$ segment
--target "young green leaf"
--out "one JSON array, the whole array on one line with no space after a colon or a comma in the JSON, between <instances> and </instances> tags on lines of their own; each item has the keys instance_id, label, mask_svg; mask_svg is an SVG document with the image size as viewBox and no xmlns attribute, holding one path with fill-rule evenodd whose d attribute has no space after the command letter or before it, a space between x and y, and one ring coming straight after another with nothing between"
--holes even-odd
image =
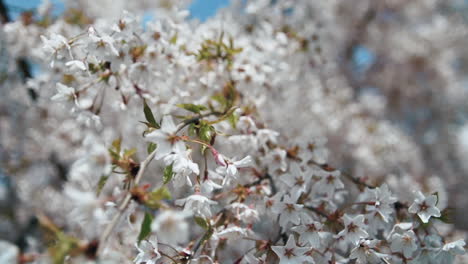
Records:
<instances>
[{"instance_id":1,"label":"young green leaf","mask_svg":"<svg viewBox=\"0 0 468 264\"><path fill-rule=\"evenodd\" d=\"M147 147L147 151L149 155L151 153L156 149L157 145L157 144L150 142Z\"/></svg>"},{"instance_id":2,"label":"young green leaf","mask_svg":"<svg viewBox=\"0 0 468 264\"><path fill-rule=\"evenodd\" d=\"M163 175L163 180L164 184L166 184L172 179L173 173L173 164L170 165L165 167Z\"/></svg>"},{"instance_id":3,"label":"young green leaf","mask_svg":"<svg viewBox=\"0 0 468 264\"><path fill-rule=\"evenodd\" d=\"M194 219L197 224L204 229L207 230L211 227L210 226L206 219L202 217L196 216L195 215Z\"/></svg>"},{"instance_id":4,"label":"young green leaf","mask_svg":"<svg viewBox=\"0 0 468 264\"><path fill-rule=\"evenodd\" d=\"M151 232L151 224L153 220L153 218L151 214L147 212L146 212L142 223L141 226L140 232L138 236L138 244L144 239L148 237Z\"/></svg>"},{"instance_id":5,"label":"young green leaf","mask_svg":"<svg viewBox=\"0 0 468 264\"><path fill-rule=\"evenodd\" d=\"M108 175L102 175L99 180L98 183L97 188L96 195L99 196L109 177Z\"/></svg>"},{"instance_id":6,"label":"young green leaf","mask_svg":"<svg viewBox=\"0 0 468 264\"><path fill-rule=\"evenodd\" d=\"M189 104L177 104L177 106L191 112L199 114L202 111L208 110L206 109L208 108L202 105L198 105L187 103Z\"/></svg>"},{"instance_id":7,"label":"young green leaf","mask_svg":"<svg viewBox=\"0 0 468 264\"><path fill-rule=\"evenodd\" d=\"M150 108L147 104L145 100L144 103L144 111L145 117L149 124L153 127L159 129L160 127L161 126L157 123L155 118L153 114L151 109Z\"/></svg>"}]
</instances>

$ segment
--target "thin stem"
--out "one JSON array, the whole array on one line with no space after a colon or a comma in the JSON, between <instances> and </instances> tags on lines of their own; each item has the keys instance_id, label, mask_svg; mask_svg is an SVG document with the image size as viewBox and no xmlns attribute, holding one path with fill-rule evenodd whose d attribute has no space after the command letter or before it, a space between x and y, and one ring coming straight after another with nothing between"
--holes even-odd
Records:
<instances>
[{"instance_id":1,"label":"thin stem","mask_svg":"<svg viewBox=\"0 0 468 264\"><path fill-rule=\"evenodd\" d=\"M104 244L105 244L108 238L118 222L120 218L125 211L132 197L132 195L128 190L127 194L118 209L118 213L114 216L110 223L109 223L101 236L100 240L100 244L98 252L99 252L104 248ZM134 185L138 185L141 180L146 169L150 162L153 160L156 153L156 149L153 152L149 154L145 160L140 164L140 167L134 181Z\"/></svg>"}]
</instances>

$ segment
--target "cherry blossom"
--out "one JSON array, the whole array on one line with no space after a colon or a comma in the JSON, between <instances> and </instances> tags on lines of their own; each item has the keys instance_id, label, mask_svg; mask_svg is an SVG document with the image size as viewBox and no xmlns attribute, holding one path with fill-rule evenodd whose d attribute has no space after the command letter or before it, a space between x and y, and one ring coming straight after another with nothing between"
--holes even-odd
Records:
<instances>
[{"instance_id":1,"label":"cherry blossom","mask_svg":"<svg viewBox=\"0 0 468 264\"><path fill-rule=\"evenodd\" d=\"M147 140L155 142L157 145L157 150L156 159L160 159L164 157L172 152L176 149L181 150L185 149L184 143L175 137L175 133L177 129L172 119L172 117L168 116L164 116L161 124L161 128L150 133L145 136Z\"/></svg>"},{"instance_id":2,"label":"cherry blossom","mask_svg":"<svg viewBox=\"0 0 468 264\"><path fill-rule=\"evenodd\" d=\"M429 219L432 217L439 217L441 216L440 211L436 206L437 201L438 199L436 195L432 195L426 196L419 191L415 192L415 198L414 203L410 206L408 210L410 213L417 214L423 223L428 223Z\"/></svg>"},{"instance_id":3,"label":"cherry blossom","mask_svg":"<svg viewBox=\"0 0 468 264\"><path fill-rule=\"evenodd\" d=\"M414 251L416 251L418 247L416 243L417 238L416 237L415 233L411 230L410 230L401 234L397 233L393 234L391 237L391 250L394 252L402 252L405 257L410 259L412 255Z\"/></svg>"},{"instance_id":4,"label":"cherry blossom","mask_svg":"<svg viewBox=\"0 0 468 264\"><path fill-rule=\"evenodd\" d=\"M308 256L305 254L308 250L308 248L302 247L298 247L295 240L293 235L290 235L287 242L285 246L272 246L271 248L276 254L280 259L279 263L284 264L288 263L289 264L302 264L303 262L314 263L310 256Z\"/></svg>"},{"instance_id":5,"label":"cherry blossom","mask_svg":"<svg viewBox=\"0 0 468 264\"><path fill-rule=\"evenodd\" d=\"M138 254L134 260L134 263L139 264L155 264L157 260L161 257L161 255L158 250L158 243L156 238L153 238L155 239L141 241L140 245L135 245L138 251Z\"/></svg>"},{"instance_id":6,"label":"cherry blossom","mask_svg":"<svg viewBox=\"0 0 468 264\"><path fill-rule=\"evenodd\" d=\"M184 208L184 212L191 212L195 214L196 215L207 217L211 217L212 213L210 207L217 204L217 202L213 201L206 197L200 194L195 194L191 195L186 198L180 199L175 201L176 205L182 206L183 204Z\"/></svg>"},{"instance_id":7,"label":"cherry blossom","mask_svg":"<svg viewBox=\"0 0 468 264\"><path fill-rule=\"evenodd\" d=\"M346 241L354 245L357 245L361 238L365 238L368 237L368 233L365 231L364 216L362 215L357 215L353 217L350 216L346 214L343 217L344 226L345 228L341 231L338 233L338 237L342 237Z\"/></svg>"}]
</instances>

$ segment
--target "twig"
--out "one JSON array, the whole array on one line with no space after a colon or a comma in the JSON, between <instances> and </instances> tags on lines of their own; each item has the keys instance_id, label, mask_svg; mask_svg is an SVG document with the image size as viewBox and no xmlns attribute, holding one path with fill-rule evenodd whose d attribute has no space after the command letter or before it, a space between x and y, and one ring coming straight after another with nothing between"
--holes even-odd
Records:
<instances>
[{"instance_id":1,"label":"twig","mask_svg":"<svg viewBox=\"0 0 468 264\"><path fill-rule=\"evenodd\" d=\"M124 212L132 198L132 193L128 192L118 209L118 211L106 228L101 236L100 240L100 244L98 252L104 248L104 245L111 233L115 227L118 221ZM156 153L156 149L153 152L148 155L146 159L142 162L141 161L140 167L134 181L134 185L135 185L139 184L140 180L141 180L146 168L152 160L153 160Z\"/></svg>"}]
</instances>

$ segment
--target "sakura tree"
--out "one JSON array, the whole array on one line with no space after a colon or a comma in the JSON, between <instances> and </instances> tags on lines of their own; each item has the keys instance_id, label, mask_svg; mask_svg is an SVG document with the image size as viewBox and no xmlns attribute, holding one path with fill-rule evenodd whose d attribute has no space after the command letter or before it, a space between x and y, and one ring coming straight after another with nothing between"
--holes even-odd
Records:
<instances>
[{"instance_id":1,"label":"sakura tree","mask_svg":"<svg viewBox=\"0 0 468 264\"><path fill-rule=\"evenodd\" d=\"M32 12L25 13L16 21L7 21L1 26L2 60L0 111L2 182L0 193L2 213L0 251L0 263L337 263L466 263L463 208L458 185L468 169L463 162L468 156L466 128L450 118L454 115L466 116L463 64L466 46L466 22L457 13L458 1L336 1L282 0L235 1L204 23L190 17L188 1L95 1L66 1L66 12L57 16L48 0ZM371 58L360 59L359 52L369 53Z\"/></svg>"}]
</instances>

